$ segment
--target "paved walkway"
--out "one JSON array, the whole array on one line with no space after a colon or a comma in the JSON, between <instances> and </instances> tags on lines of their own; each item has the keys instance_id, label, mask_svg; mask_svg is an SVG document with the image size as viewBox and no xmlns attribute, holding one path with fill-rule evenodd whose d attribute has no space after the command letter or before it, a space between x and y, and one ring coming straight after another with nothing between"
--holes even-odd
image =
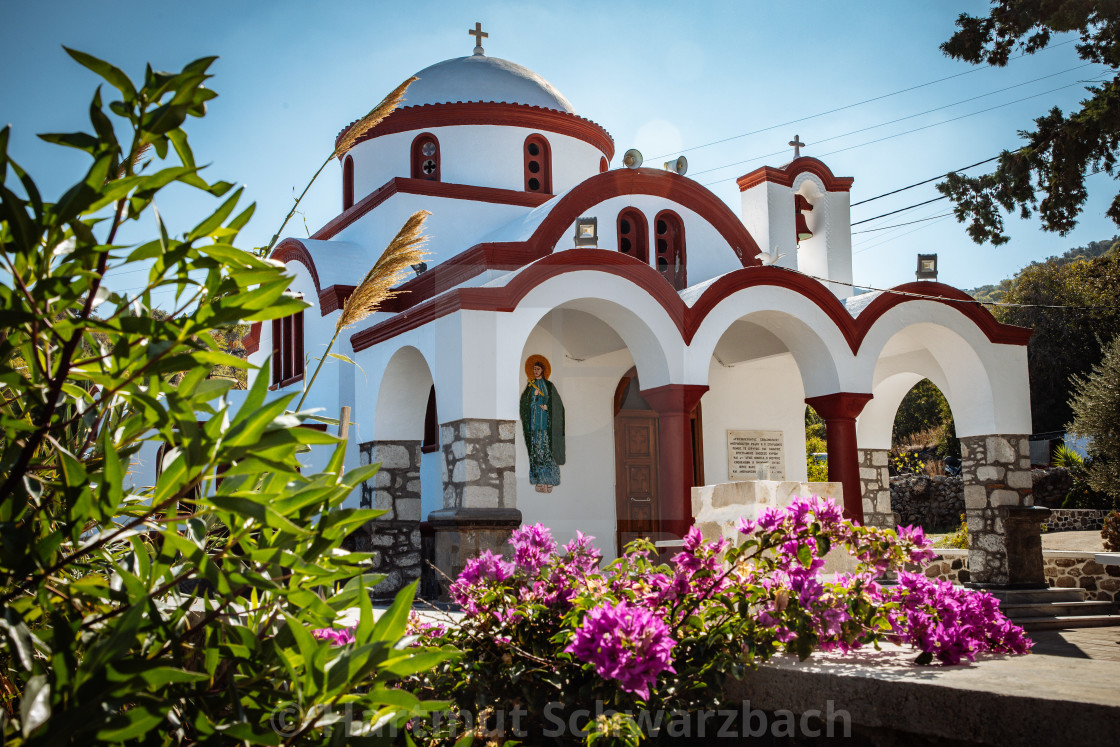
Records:
<instances>
[{"instance_id":1,"label":"paved walkway","mask_svg":"<svg viewBox=\"0 0 1120 747\"><path fill-rule=\"evenodd\" d=\"M1103 552L1103 541L1099 530L1047 532L1041 535L1043 550L1051 550L1096 552Z\"/></svg>"},{"instance_id":2,"label":"paved walkway","mask_svg":"<svg viewBox=\"0 0 1120 747\"><path fill-rule=\"evenodd\" d=\"M1099 660L1119 663L1116 670L1117 689L1120 689L1120 627L1098 627L1063 630L1037 631L1028 634L1035 642L1031 656L1062 657Z\"/></svg>"}]
</instances>

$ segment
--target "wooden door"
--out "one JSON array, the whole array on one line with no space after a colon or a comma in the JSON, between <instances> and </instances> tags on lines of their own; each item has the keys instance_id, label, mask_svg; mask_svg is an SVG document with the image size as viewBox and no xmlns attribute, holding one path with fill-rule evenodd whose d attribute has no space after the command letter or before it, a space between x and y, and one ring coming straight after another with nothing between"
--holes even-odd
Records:
<instances>
[{"instance_id":1,"label":"wooden door","mask_svg":"<svg viewBox=\"0 0 1120 747\"><path fill-rule=\"evenodd\" d=\"M617 548L620 554L627 543L640 536L655 538L660 528L658 448L658 417L655 411L622 409L617 413L615 419Z\"/></svg>"}]
</instances>

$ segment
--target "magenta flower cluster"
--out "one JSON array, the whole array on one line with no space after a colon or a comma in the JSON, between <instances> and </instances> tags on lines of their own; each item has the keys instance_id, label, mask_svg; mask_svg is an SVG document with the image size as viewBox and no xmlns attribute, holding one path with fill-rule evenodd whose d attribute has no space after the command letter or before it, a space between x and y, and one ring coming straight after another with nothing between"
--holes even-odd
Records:
<instances>
[{"instance_id":1,"label":"magenta flower cluster","mask_svg":"<svg viewBox=\"0 0 1120 747\"><path fill-rule=\"evenodd\" d=\"M339 629L331 628L325 628L312 630L312 634L314 638L330 642L334 646L340 646L353 643L355 639L354 633L355 627L348 627Z\"/></svg>"},{"instance_id":2,"label":"magenta flower cluster","mask_svg":"<svg viewBox=\"0 0 1120 747\"><path fill-rule=\"evenodd\" d=\"M508 559L488 551L470 560L449 591L466 615L438 639L462 647L486 665L469 671L494 671L484 687L508 686L511 692L525 692L522 671L538 672L548 687L578 687L578 678L592 675L641 700L683 698L696 672L738 672L784 650L805 657L814 649L846 651L884 639L910 643L922 652L919 662L935 659L949 665L983 652L1026 653L1031 645L1022 630L1008 622L992 597L905 571L935 557L920 529L905 527L892 531L859 526L843 519L836 503L815 497L795 499L788 507L762 509L755 518L740 520L736 541L705 540L698 528L689 529L680 551L663 564L652 544L639 542L606 568L590 537L581 534L560 549L545 526L523 526L512 534ZM857 560L855 573L824 576L825 556L836 547ZM897 586L882 583L886 572L897 572Z\"/></svg>"},{"instance_id":3,"label":"magenta flower cluster","mask_svg":"<svg viewBox=\"0 0 1120 747\"><path fill-rule=\"evenodd\" d=\"M617 680L623 690L634 693L648 701L650 687L654 684L658 675L664 671L675 672L672 665L672 649L676 642L670 636L668 627L661 618L648 609L624 601L617 604L606 603L592 608L585 616L571 644L564 650L593 665L600 677Z\"/></svg>"}]
</instances>

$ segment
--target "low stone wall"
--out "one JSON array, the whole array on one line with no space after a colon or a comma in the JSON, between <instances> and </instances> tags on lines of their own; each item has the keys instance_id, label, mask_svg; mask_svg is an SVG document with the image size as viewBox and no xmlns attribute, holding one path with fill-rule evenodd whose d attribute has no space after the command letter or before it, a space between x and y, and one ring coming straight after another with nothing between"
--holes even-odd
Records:
<instances>
[{"instance_id":1,"label":"low stone wall","mask_svg":"<svg viewBox=\"0 0 1120 747\"><path fill-rule=\"evenodd\" d=\"M1051 514L1046 523L1046 532L1099 530L1103 529L1103 522L1109 511L1086 509L1051 509Z\"/></svg>"},{"instance_id":2,"label":"low stone wall","mask_svg":"<svg viewBox=\"0 0 1120 747\"><path fill-rule=\"evenodd\" d=\"M1052 508L1059 508L1072 488L1073 480L1068 469L1061 467L1053 467L1044 469L1032 469L1032 494L1035 505Z\"/></svg>"},{"instance_id":3,"label":"low stone wall","mask_svg":"<svg viewBox=\"0 0 1120 747\"><path fill-rule=\"evenodd\" d=\"M756 519L763 508L776 508L789 506L795 497L819 496L828 498L843 507L842 484L838 482L807 482L750 480L699 486L691 488L691 502L694 521L706 540L726 539L738 543L738 527L740 518Z\"/></svg>"},{"instance_id":4,"label":"low stone wall","mask_svg":"<svg viewBox=\"0 0 1120 747\"><path fill-rule=\"evenodd\" d=\"M900 526L917 525L928 531L958 526L965 510L962 477L916 475L908 474L890 478L890 492L891 510L898 514Z\"/></svg>"},{"instance_id":5,"label":"low stone wall","mask_svg":"<svg viewBox=\"0 0 1120 747\"><path fill-rule=\"evenodd\" d=\"M1120 601L1120 566L1105 566L1095 562L1093 553L1057 551L1043 551L1044 575L1051 588L1084 588L1088 600L1115 602ZM945 580L955 583L968 583L970 576L968 569L968 550L938 549L938 556L925 566L924 572L927 577Z\"/></svg>"}]
</instances>

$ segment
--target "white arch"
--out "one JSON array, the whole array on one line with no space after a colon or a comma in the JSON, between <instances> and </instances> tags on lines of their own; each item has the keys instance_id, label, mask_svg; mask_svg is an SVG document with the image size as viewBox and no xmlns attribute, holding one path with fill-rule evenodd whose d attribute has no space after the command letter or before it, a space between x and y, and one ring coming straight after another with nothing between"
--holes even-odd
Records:
<instances>
[{"instance_id":1,"label":"white arch","mask_svg":"<svg viewBox=\"0 0 1120 747\"><path fill-rule=\"evenodd\" d=\"M394 353L386 366L379 386L374 415L374 432L376 440L422 440L426 407L433 380L429 363L417 348L410 346L403 346Z\"/></svg>"},{"instance_id":2,"label":"white arch","mask_svg":"<svg viewBox=\"0 0 1120 747\"><path fill-rule=\"evenodd\" d=\"M509 358L499 364L499 375L510 376L510 386L518 392L518 376L523 349L532 331L549 312L558 309L572 309L588 313L602 321L618 334L628 348L639 371L644 389L671 383L682 383L684 365L682 356L668 353L683 348L680 332L664 308L644 289L627 279L610 273L580 270L552 277L534 288L519 302L514 312L503 317L501 354Z\"/></svg>"},{"instance_id":3,"label":"white arch","mask_svg":"<svg viewBox=\"0 0 1120 747\"><path fill-rule=\"evenodd\" d=\"M736 291L722 300L707 314L693 338L688 354L688 367L684 378L690 383L706 383L709 366L717 344L733 323L743 320L759 324L778 337L789 350L801 371L807 397L842 391L867 391L852 388L845 373L852 368L849 364L853 357L845 338L830 317L816 304L796 291L772 286L757 286Z\"/></svg>"},{"instance_id":4,"label":"white arch","mask_svg":"<svg viewBox=\"0 0 1120 747\"><path fill-rule=\"evenodd\" d=\"M858 436L861 446L868 448L888 448L894 416L902 397L920 378L929 378L946 397L954 414L958 436L994 434L1021 434L1030 432L1030 411L1025 346L993 343L969 318L944 304L925 301L912 301L893 307L875 322L865 337L857 358L859 371L865 382L863 391L870 391L883 401L874 406L870 403L860 418ZM899 395L898 391L908 380L912 383Z\"/></svg>"}]
</instances>

